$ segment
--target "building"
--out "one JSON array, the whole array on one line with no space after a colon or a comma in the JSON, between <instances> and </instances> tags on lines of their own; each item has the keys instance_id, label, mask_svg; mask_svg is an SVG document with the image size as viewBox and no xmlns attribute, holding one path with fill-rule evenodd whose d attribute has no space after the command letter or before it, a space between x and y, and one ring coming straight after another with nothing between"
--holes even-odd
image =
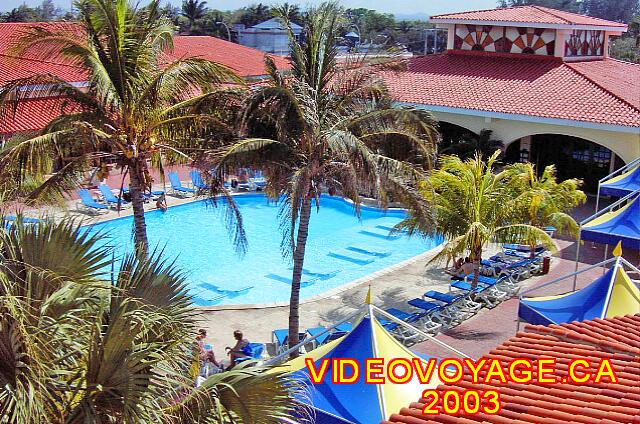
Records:
<instances>
[{"instance_id":1,"label":"building","mask_svg":"<svg viewBox=\"0 0 640 424\"><path fill-rule=\"evenodd\" d=\"M260 50L266 53L282 56L288 56L290 53L290 45L288 32L282 22L277 18L273 18L248 28L238 28L238 41L241 45ZM295 36L299 38L303 28L295 23L291 23L291 28Z\"/></svg>"},{"instance_id":2,"label":"building","mask_svg":"<svg viewBox=\"0 0 640 424\"><path fill-rule=\"evenodd\" d=\"M493 130L493 137L505 142L507 159L512 161L529 160L541 167L551 163L560 164L559 177L564 178L577 176L585 180L588 189L593 188L599 179L615 168L640 156L640 66L608 58L608 39L628 30L624 24L536 6L509 8L448 14L431 17L431 22L448 33L448 44L445 53L412 58L405 72L389 74L386 79L391 92L401 105L410 105L430 110L443 125L463 128L477 134L484 129Z\"/></svg>"},{"instance_id":3,"label":"building","mask_svg":"<svg viewBox=\"0 0 640 424\"><path fill-rule=\"evenodd\" d=\"M496 415L490 415L480 412L476 414L461 412L457 414L424 415L422 411L427 399L407 399L408 406L391 415L383 424L488 423L541 423L550 424L573 423L640 423L640 314L619 317L546 326L536 325L526 325L525 330L484 355L482 359L499 361L505 368L512 360L523 359L533 361L543 358L555 360L555 374L560 379L555 383L540 383L535 379L528 383L500 382L495 379L483 384L473 384L468 372L459 383L439 385L437 391L441 394L448 389L461 393L471 390L487 391L496 390L500 392L501 409ZM595 383L591 380L580 384L568 382L568 368L574 360L586 360L595 367L604 358L609 359L618 382L613 384L605 377L601 383ZM486 369L479 374L481 381L486 375ZM575 373L583 376L580 368ZM437 410L442 410L440 401Z\"/></svg>"},{"instance_id":4,"label":"building","mask_svg":"<svg viewBox=\"0 0 640 424\"><path fill-rule=\"evenodd\" d=\"M33 25L63 27L67 30L81 30L77 23L57 23L0 23L0 87L13 80L41 74L49 74L63 79L77 86L87 85L87 75L84 69L59 62L36 60L27 56L14 57L10 50L11 44ZM249 82L257 81L266 77L264 64L265 54L260 51L216 38L207 36L174 36L174 50L166 53L167 61L189 57L199 57L228 66ZM0 139L6 138L17 132L27 132L40 130L55 117L60 114L61 99L51 98L35 97L21 103L15 113L3 109L0 118ZM284 57L273 57L279 69L288 69L290 63Z\"/></svg>"}]
</instances>

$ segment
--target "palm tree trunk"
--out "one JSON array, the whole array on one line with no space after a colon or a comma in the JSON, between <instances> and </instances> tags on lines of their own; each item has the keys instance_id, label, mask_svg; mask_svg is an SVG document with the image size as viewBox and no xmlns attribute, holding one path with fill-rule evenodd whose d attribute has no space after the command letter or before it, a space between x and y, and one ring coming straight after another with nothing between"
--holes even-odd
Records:
<instances>
[{"instance_id":1,"label":"palm tree trunk","mask_svg":"<svg viewBox=\"0 0 640 424\"><path fill-rule=\"evenodd\" d=\"M474 274L471 286L473 291L477 288L479 280L480 265L482 253L481 251L482 250L473 252L472 257L471 259L473 264Z\"/></svg>"},{"instance_id":2,"label":"palm tree trunk","mask_svg":"<svg viewBox=\"0 0 640 424\"><path fill-rule=\"evenodd\" d=\"M302 272L306 245L308 233L311 209L311 203L310 199L305 199L302 204L295 248L293 255L293 268L292 283L290 301L289 324L288 345L291 347L299 343L299 310L300 292ZM289 355L293 358L298 357L298 351L296 350Z\"/></svg>"},{"instance_id":3,"label":"palm tree trunk","mask_svg":"<svg viewBox=\"0 0 640 424\"><path fill-rule=\"evenodd\" d=\"M148 248L148 243L144 210L144 205L143 192L144 188L141 183L140 178L141 167L138 163L130 167L130 190L134 221L134 240L136 256L141 259L147 256Z\"/></svg>"}]
</instances>

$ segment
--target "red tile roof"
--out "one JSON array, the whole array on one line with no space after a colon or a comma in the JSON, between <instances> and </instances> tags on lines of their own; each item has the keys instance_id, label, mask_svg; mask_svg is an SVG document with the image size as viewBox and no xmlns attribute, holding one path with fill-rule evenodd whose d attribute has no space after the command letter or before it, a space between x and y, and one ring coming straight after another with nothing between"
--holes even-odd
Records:
<instances>
[{"instance_id":1,"label":"red tile roof","mask_svg":"<svg viewBox=\"0 0 640 424\"><path fill-rule=\"evenodd\" d=\"M440 385L437 390L499 390L503 409L496 415L470 414L425 416L422 412L424 398L393 415L383 424L400 423L420 424L431 423L474 423L481 422L504 423L530 423L557 424L586 423L591 424L640 423L640 314L636 315L558 325L542 326L526 325L525 330L488 353L484 358L498 359L504 364L514 359L522 358L535 359L543 357L556 359L556 376L568 377L567 368L570 361L576 359L587 359L593 364L604 358L610 358L613 369L618 379L618 384L609 383L606 379L600 384L571 385L567 383L533 384L498 383L494 378L491 384L472 384L467 377L458 383L449 385Z\"/></svg>"},{"instance_id":2,"label":"red tile roof","mask_svg":"<svg viewBox=\"0 0 640 424\"><path fill-rule=\"evenodd\" d=\"M63 111L72 112L74 108L61 98L34 98L20 102L15 112L11 108L7 107L0 110L0 134L10 134L16 132L22 132L37 131L43 128Z\"/></svg>"},{"instance_id":3,"label":"red tile roof","mask_svg":"<svg viewBox=\"0 0 640 424\"><path fill-rule=\"evenodd\" d=\"M176 36L174 39L174 49L171 55L174 59L186 57L198 57L220 63L232 68L235 72L244 77L259 76L265 75L265 68L264 64L265 54L255 49L226 41L218 38L207 36ZM290 66L288 59L278 56L271 56L274 60L279 69L288 69Z\"/></svg>"},{"instance_id":4,"label":"red tile roof","mask_svg":"<svg viewBox=\"0 0 640 424\"><path fill-rule=\"evenodd\" d=\"M85 70L76 66L65 65L59 61L44 61L39 59L35 59L32 55L26 54L18 58L12 54L11 49L17 40L35 26L52 29L59 29L63 31L73 32L77 32L78 24L72 23L54 22L56 23L0 23L0 86L12 80L30 77L35 75L47 73L65 80L69 82L81 82L86 80L87 75Z\"/></svg>"},{"instance_id":5,"label":"red tile roof","mask_svg":"<svg viewBox=\"0 0 640 424\"><path fill-rule=\"evenodd\" d=\"M444 107L580 121L593 123L640 127L640 65L608 59L596 62L567 63L554 58L530 57L519 55L480 54L451 51L445 54L423 56L411 59L405 71L386 74L385 79L390 91L397 101Z\"/></svg>"},{"instance_id":6,"label":"red tile roof","mask_svg":"<svg viewBox=\"0 0 640 424\"><path fill-rule=\"evenodd\" d=\"M18 58L13 55L11 48L21 36L35 26L42 27L63 32L80 34L80 27L78 23L53 22L55 23L0 23L0 87L12 80L30 77L41 74L49 74L73 83L80 83L87 80L87 71L81 67L65 64L60 61L45 61L26 54ZM231 68L243 77L253 77L265 75L264 60L265 54L258 50L208 36L175 36L174 41L174 50L168 54L169 60L190 57L199 57L220 63ZM34 99L27 102L17 110L15 117L0 116L0 134L21 131L30 131L40 129L56 116L55 108L50 108L55 102L51 99ZM288 59L281 57L274 57L276 65L281 69L288 69L290 65Z\"/></svg>"},{"instance_id":7,"label":"red tile roof","mask_svg":"<svg viewBox=\"0 0 640 424\"><path fill-rule=\"evenodd\" d=\"M587 16L534 5L505 8L452 13L433 16L430 19L435 22L442 20L477 21L495 21L534 24L569 25L614 27L624 29L627 27L625 24Z\"/></svg>"},{"instance_id":8,"label":"red tile roof","mask_svg":"<svg viewBox=\"0 0 640 424\"><path fill-rule=\"evenodd\" d=\"M66 65L58 61L48 61L36 60L25 55L15 59L9 49L20 36L34 26L75 33L80 31L80 25L75 23L54 22L56 23L0 23L0 85L14 79L22 78L45 73L52 74L71 82L80 82L86 80L86 73L82 68ZM243 46L213 37L205 36L174 36L174 50L168 54L169 59L192 57L201 57L228 66L244 77L252 77L265 75L264 60L266 54L258 50ZM273 57L276 63L280 69L289 69L289 63L287 59L282 57Z\"/></svg>"}]
</instances>

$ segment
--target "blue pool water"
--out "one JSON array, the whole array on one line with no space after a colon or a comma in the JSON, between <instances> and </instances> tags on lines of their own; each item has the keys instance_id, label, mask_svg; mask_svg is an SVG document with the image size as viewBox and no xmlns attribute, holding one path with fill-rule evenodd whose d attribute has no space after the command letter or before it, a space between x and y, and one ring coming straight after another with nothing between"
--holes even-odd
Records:
<instances>
[{"instance_id":1,"label":"blue pool water","mask_svg":"<svg viewBox=\"0 0 640 424\"><path fill-rule=\"evenodd\" d=\"M221 209L208 206L203 200L169 208L167 212L153 211L145 214L150 245L164 248L164 256L176 259L177 265L188 272L189 290L199 306L284 302L289 301L292 259L283 259L280 248L281 236L278 213L280 207L268 201L263 195L252 194L234 197L241 211L248 241L248 250L244 256L238 255L229 238ZM398 223L406 215L400 210L383 211L371 208L362 208L360 221L356 218L353 206L339 198L322 196L320 210L312 213L302 281L301 298L309 298L410 258L428 250L441 243L437 240L404 236L388 236L388 229ZM125 217L94 225L91 230L107 232L106 243L113 246L118 256L132 250L132 217Z\"/></svg>"}]
</instances>

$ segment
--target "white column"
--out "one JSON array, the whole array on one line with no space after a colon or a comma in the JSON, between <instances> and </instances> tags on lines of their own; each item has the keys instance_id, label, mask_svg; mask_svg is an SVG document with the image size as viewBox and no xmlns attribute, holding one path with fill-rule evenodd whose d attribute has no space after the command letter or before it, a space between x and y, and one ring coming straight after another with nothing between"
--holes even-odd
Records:
<instances>
[{"instance_id":1,"label":"white column","mask_svg":"<svg viewBox=\"0 0 640 424\"><path fill-rule=\"evenodd\" d=\"M565 49L565 42L572 33L572 30L561 30L557 29L556 32L555 44L554 57L564 57Z\"/></svg>"}]
</instances>

